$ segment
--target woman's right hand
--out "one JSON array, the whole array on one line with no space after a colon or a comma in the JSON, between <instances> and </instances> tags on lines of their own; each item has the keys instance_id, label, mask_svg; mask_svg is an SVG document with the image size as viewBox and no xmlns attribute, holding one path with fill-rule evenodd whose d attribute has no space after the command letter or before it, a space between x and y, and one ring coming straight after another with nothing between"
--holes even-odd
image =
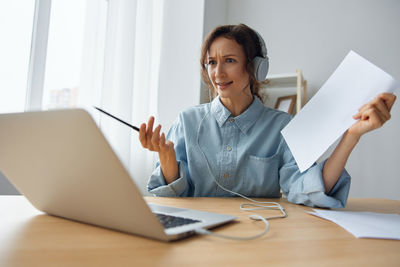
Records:
<instances>
[{"instance_id":1,"label":"woman's right hand","mask_svg":"<svg viewBox=\"0 0 400 267\"><path fill-rule=\"evenodd\" d=\"M154 118L152 115L149 119L147 126L145 123L140 125L139 134L139 139L143 147L151 151L158 152L162 172L167 183L168 184L172 182L178 178L179 172L178 164L177 164L175 151L173 142L165 139L165 135L163 132L160 136L161 126L162 125L158 125L153 132Z\"/></svg>"},{"instance_id":2,"label":"woman's right hand","mask_svg":"<svg viewBox=\"0 0 400 267\"><path fill-rule=\"evenodd\" d=\"M174 150L174 144L170 141L165 139L165 135L163 132L160 136L161 126L162 125L158 125L153 132L154 118L155 117L151 116L148 121L147 125L144 123L140 125L139 134L139 139L143 147L151 151L154 151L162 154L170 152Z\"/></svg>"}]
</instances>

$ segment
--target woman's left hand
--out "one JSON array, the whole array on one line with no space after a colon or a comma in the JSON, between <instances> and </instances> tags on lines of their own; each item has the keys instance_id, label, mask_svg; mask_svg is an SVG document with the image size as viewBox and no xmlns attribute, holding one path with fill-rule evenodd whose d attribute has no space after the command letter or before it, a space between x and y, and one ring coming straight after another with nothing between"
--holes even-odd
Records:
<instances>
[{"instance_id":1,"label":"woman's left hand","mask_svg":"<svg viewBox=\"0 0 400 267\"><path fill-rule=\"evenodd\" d=\"M368 103L364 104L353 117L354 119L359 120L351 126L348 130L348 134L355 136L359 138L364 134L375 129L379 128L387 121L391 118L390 112L393 105L396 99L395 95L391 93L382 93L374 99Z\"/></svg>"}]
</instances>

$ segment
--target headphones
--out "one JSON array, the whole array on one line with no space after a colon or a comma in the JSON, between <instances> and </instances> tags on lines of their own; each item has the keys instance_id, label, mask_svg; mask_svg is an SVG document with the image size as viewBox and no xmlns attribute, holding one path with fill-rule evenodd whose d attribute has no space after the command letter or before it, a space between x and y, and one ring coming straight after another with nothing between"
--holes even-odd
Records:
<instances>
[{"instance_id":1,"label":"headphones","mask_svg":"<svg viewBox=\"0 0 400 267\"><path fill-rule=\"evenodd\" d=\"M257 31L253 30L257 35L261 49L262 56L256 56L252 61L254 69L256 79L259 81L264 81L268 72L269 66L269 59L267 55L267 49L264 41L260 34Z\"/></svg>"},{"instance_id":2,"label":"headphones","mask_svg":"<svg viewBox=\"0 0 400 267\"><path fill-rule=\"evenodd\" d=\"M261 49L261 56L257 56L253 58L252 62L254 69L255 78L259 81L261 82L265 80L267 74L269 69L269 59L267 55L267 49L265 43L263 39L259 33L253 29L253 32L256 33ZM208 63L205 63L203 67L207 68Z\"/></svg>"}]
</instances>

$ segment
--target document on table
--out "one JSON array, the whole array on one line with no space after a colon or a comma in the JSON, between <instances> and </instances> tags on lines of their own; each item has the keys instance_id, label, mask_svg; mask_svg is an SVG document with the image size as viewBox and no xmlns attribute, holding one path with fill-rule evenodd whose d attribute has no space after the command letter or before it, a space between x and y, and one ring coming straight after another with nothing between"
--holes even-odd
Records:
<instances>
[{"instance_id":1,"label":"document on table","mask_svg":"<svg viewBox=\"0 0 400 267\"><path fill-rule=\"evenodd\" d=\"M367 212L338 211L322 210L318 210L314 209L314 211L308 213L331 221L339 225L352 234L357 238L371 238L392 239L396 239L400 240L400 214L390 214Z\"/></svg>"},{"instance_id":2,"label":"document on table","mask_svg":"<svg viewBox=\"0 0 400 267\"><path fill-rule=\"evenodd\" d=\"M400 87L400 83L388 74L353 51L349 53L331 76L314 96L300 111L282 131L282 134L286 141L294 157L301 172L307 169L322 156L325 152L355 121L352 116L355 115L360 107L374 98L380 93L387 92L393 92Z\"/></svg>"}]
</instances>

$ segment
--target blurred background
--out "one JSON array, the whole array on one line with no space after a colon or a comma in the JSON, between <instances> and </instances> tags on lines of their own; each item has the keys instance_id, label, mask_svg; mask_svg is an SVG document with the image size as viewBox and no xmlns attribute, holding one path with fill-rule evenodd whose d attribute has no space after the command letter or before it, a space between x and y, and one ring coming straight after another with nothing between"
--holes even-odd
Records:
<instances>
[{"instance_id":1,"label":"blurred background","mask_svg":"<svg viewBox=\"0 0 400 267\"><path fill-rule=\"evenodd\" d=\"M59 108L83 107L91 113L123 163L142 192L146 194L146 183L155 165L156 155L141 148L137 134L123 125L101 116L93 110L92 105L99 106L129 122L138 125L152 115L163 125L163 130L167 131L179 112L188 107L209 101L208 93L201 81L199 59L201 43L205 35L217 25L244 23L258 31L265 40L270 60L269 77L290 76L300 69L307 84L307 99L311 98L330 76L349 51L353 50L399 80L400 76L400 1L394 0L302 0L107 0L21 0L17 1L2 1L0 11L0 113ZM364 136L352 154L346 167L353 179L349 197L387 198L400 200L400 166L398 156L400 149L400 105L398 100L393 107L391 120L382 128ZM18 194L17 190L9 183L4 174L0 173L0 194Z\"/></svg>"}]
</instances>

